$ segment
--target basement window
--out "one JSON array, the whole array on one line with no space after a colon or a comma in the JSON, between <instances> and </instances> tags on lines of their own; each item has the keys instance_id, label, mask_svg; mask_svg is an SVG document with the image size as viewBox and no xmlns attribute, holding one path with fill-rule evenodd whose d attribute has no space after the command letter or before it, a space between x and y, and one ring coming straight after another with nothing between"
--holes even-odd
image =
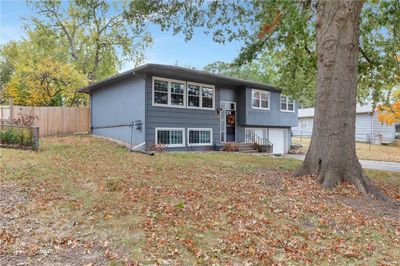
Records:
<instances>
[{"instance_id":1,"label":"basement window","mask_svg":"<svg viewBox=\"0 0 400 266\"><path fill-rule=\"evenodd\" d=\"M185 129L183 128L156 128L155 131L155 143L159 145L165 145L168 147L184 147L185 145Z\"/></svg>"},{"instance_id":2,"label":"basement window","mask_svg":"<svg viewBox=\"0 0 400 266\"><path fill-rule=\"evenodd\" d=\"M212 128L189 128L188 131L188 145L191 146L201 146L212 145L213 142L212 137Z\"/></svg>"}]
</instances>

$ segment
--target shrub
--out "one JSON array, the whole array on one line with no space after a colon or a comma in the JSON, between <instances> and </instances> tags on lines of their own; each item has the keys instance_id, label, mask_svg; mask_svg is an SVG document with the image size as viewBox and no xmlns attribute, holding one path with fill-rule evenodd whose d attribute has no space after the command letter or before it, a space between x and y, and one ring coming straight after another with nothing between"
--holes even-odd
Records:
<instances>
[{"instance_id":1,"label":"shrub","mask_svg":"<svg viewBox=\"0 0 400 266\"><path fill-rule=\"evenodd\" d=\"M223 151L230 152L235 152L239 151L238 146L236 143L232 143L228 142L229 143L224 143Z\"/></svg>"},{"instance_id":2,"label":"shrub","mask_svg":"<svg viewBox=\"0 0 400 266\"><path fill-rule=\"evenodd\" d=\"M166 145L160 144L155 144L151 145L148 149L148 151L163 152L166 150Z\"/></svg>"},{"instance_id":3,"label":"shrub","mask_svg":"<svg viewBox=\"0 0 400 266\"><path fill-rule=\"evenodd\" d=\"M33 134L30 128L21 128L20 135L21 141L20 139L20 144L26 146L30 146L34 144L34 139Z\"/></svg>"},{"instance_id":4,"label":"shrub","mask_svg":"<svg viewBox=\"0 0 400 266\"><path fill-rule=\"evenodd\" d=\"M7 129L0 131L0 143L3 144L17 144L19 143L21 138L18 133L19 133L16 129L12 128L7 128Z\"/></svg>"},{"instance_id":5,"label":"shrub","mask_svg":"<svg viewBox=\"0 0 400 266\"><path fill-rule=\"evenodd\" d=\"M34 140L33 133L30 128L9 127L0 131L0 142L1 144L10 145L31 146L34 144Z\"/></svg>"}]
</instances>

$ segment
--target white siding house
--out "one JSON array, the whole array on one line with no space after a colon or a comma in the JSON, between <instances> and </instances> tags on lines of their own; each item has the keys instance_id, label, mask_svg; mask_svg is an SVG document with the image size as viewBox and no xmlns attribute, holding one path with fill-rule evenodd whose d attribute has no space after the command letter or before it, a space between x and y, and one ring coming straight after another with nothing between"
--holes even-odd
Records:
<instances>
[{"instance_id":1,"label":"white siding house","mask_svg":"<svg viewBox=\"0 0 400 266\"><path fill-rule=\"evenodd\" d=\"M369 105L362 106L357 104L356 113L356 141L363 142L371 142L375 144L388 143L393 142L395 138L396 130L396 126L383 124L378 120L378 112L371 112L373 108ZM306 108L302 109L298 108L298 127L292 127L292 136L301 136L310 137L312 133L313 127L314 112L314 108Z\"/></svg>"}]
</instances>

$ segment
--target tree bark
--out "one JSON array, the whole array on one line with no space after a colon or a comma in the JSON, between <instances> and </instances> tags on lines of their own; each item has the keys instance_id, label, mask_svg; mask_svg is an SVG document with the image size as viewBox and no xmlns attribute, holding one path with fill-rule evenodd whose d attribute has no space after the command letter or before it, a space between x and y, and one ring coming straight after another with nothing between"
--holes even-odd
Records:
<instances>
[{"instance_id":1,"label":"tree bark","mask_svg":"<svg viewBox=\"0 0 400 266\"><path fill-rule=\"evenodd\" d=\"M385 196L363 172L356 153L355 140L355 129L357 84L359 24L361 10L363 5L363 1L343 0L336 1L320 0L317 5L317 14L316 31L318 60L317 65L317 90L313 131L310 146L303 165L295 172L295 176L310 175L317 175L317 181L325 187L330 188L342 182L348 182L354 184L359 191L365 196L369 195L382 200L387 200Z\"/></svg>"}]
</instances>

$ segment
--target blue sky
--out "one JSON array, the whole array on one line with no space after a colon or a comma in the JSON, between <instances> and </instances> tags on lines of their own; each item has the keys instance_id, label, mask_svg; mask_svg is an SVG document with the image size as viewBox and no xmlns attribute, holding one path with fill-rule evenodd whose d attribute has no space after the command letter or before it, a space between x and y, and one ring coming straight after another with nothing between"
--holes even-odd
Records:
<instances>
[{"instance_id":1,"label":"blue sky","mask_svg":"<svg viewBox=\"0 0 400 266\"><path fill-rule=\"evenodd\" d=\"M240 42L229 43L222 45L213 42L211 36L207 36L200 30L196 31L192 40L186 43L183 36L179 34L174 36L169 32L161 32L158 26L150 25L149 29L153 37L153 45L145 51L145 63L176 64L187 66L195 67L199 69L203 68L206 64L218 61L222 61L229 62L233 60L240 50ZM10 1L4 0L0 0L0 45L12 40L18 40L25 36L23 28L24 21L23 18L28 18L35 13L32 8L26 4L25 0ZM132 68L132 63L128 63L120 70L123 71Z\"/></svg>"}]
</instances>

